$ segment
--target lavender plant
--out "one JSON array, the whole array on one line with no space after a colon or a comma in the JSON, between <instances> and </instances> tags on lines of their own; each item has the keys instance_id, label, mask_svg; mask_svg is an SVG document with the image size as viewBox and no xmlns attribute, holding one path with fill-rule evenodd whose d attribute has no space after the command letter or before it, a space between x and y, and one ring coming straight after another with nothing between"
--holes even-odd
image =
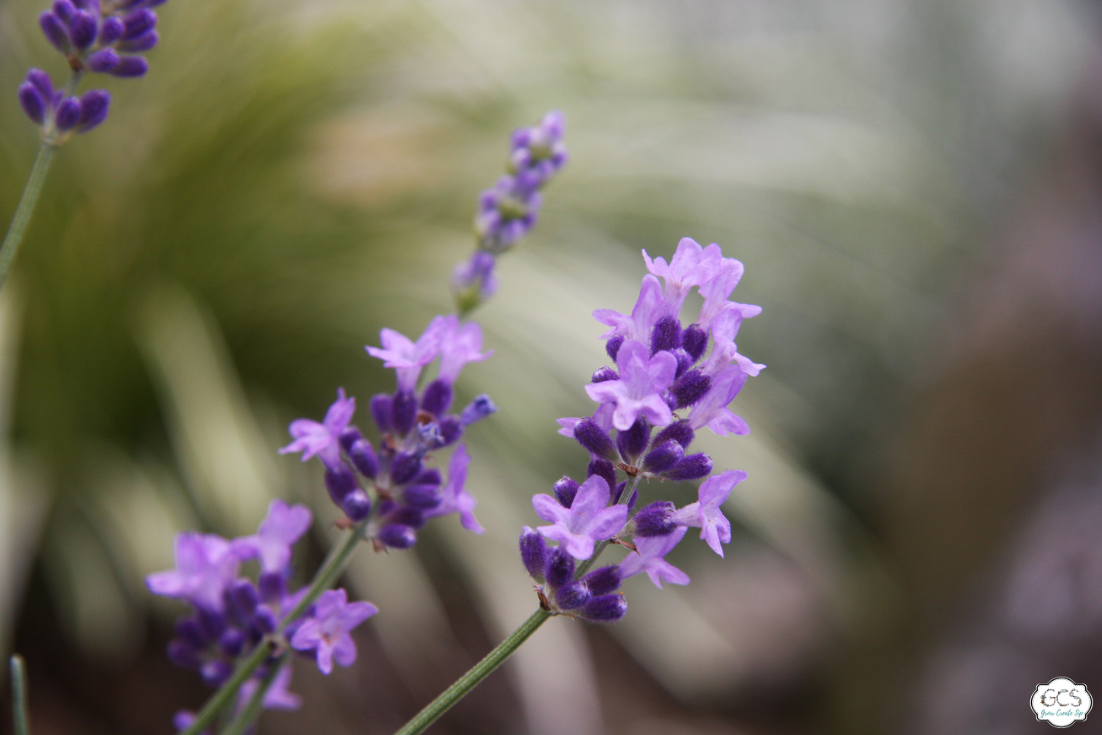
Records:
<instances>
[{"instance_id":1,"label":"lavender plant","mask_svg":"<svg viewBox=\"0 0 1102 735\"><path fill-rule=\"evenodd\" d=\"M151 9L167 0L54 0L51 9L40 14L39 23L46 38L65 58L70 71L67 83L56 89L48 72L32 68L18 90L19 101L27 117L39 127L41 144L23 193L0 249L0 288L4 282L31 217L55 151L75 133L88 132L103 122L109 113L110 95L105 90L93 89L78 97L75 93L84 74L90 72L122 77L140 77L148 71L148 63L141 54L158 44L157 14Z\"/></svg>"}]
</instances>

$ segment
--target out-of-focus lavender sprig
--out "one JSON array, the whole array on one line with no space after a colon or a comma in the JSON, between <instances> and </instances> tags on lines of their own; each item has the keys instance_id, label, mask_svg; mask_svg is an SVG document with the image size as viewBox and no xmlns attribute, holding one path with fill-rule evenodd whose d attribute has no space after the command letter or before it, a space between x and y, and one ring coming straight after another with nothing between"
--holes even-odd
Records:
<instances>
[{"instance_id":1,"label":"out-of-focus lavender sprig","mask_svg":"<svg viewBox=\"0 0 1102 735\"><path fill-rule=\"evenodd\" d=\"M565 121L561 112L551 111L536 126L515 130L511 139L511 149L506 172L494 186L481 193L475 221L477 248L469 260L458 264L453 272L452 285L460 313L466 314L493 295L498 285L493 273L497 256L511 248L535 226L542 201L540 191L567 162L568 156L563 139Z\"/></svg>"}]
</instances>

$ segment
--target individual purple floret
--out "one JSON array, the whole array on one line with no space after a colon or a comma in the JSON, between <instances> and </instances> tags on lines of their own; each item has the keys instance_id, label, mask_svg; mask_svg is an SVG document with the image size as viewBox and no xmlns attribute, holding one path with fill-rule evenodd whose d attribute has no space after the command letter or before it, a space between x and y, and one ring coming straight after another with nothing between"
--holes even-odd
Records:
<instances>
[{"instance_id":1,"label":"individual purple floret","mask_svg":"<svg viewBox=\"0 0 1102 735\"><path fill-rule=\"evenodd\" d=\"M147 579L148 588L155 594L175 598L206 610L220 612L223 608L223 594L236 575L240 558L232 552L230 542L213 534L185 533L177 536L175 551L176 569L150 575Z\"/></svg>"},{"instance_id":2,"label":"individual purple floret","mask_svg":"<svg viewBox=\"0 0 1102 735\"><path fill-rule=\"evenodd\" d=\"M647 537L635 537L636 551L630 553L617 568L621 579L625 579L645 571L654 584L661 589L663 581L684 586L690 582L688 575L665 561L664 557L680 542L687 532L687 528L682 527L667 535Z\"/></svg>"},{"instance_id":3,"label":"individual purple floret","mask_svg":"<svg viewBox=\"0 0 1102 735\"><path fill-rule=\"evenodd\" d=\"M609 507L610 489L604 478L594 475L581 485L569 508L562 507L556 499L544 494L533 496L533 507L540 518L553 524L549 526L541 526L536 529L547 538L562 542L566 551L578 559L587 559L593 554L595 542L611 539L622 529L627 519L628 511L627 506L615 505Z\"/></svg>"},{"instance_id":4,"label":"individual purple floret","mask_svg":"<svg viewBox=\"0 0 1102 735\"><path fill-rule=\"evenodd\" d=\"M270 503L268 513L255 535L237 539L233 542L233 552L242 560L259 558L262 573L275 573L280 572L289 566L292 554L292 547L308 530L312 521L312 514L306 506L300 505L289 506L284 501L277 499Z\"/></svg>"},{"instance_id":5,"label":"individual purple floret","mask_svg":"<svg viewBox=\"0 0 1102 735\"><path fill-rule=\"evenodd\" d=\"M355 410L355 398L347 398L343 388L338 388L338 400L331 405L322 423L306 419L298 419L290 424L289 433L296 440L279 450L280 454L298 452L302 452L302 462L316 455L328 467L335 467L340 461L340 436L348 428Z\"/></svg>"},{"instance_id":6,"label":"individual purple floret","mask_svg":"<svg viewBox=\"0 0 1102 735\"><path fill-rule=\"evenodd\" d=\"M731 539L731 526L729 521L723 514L720 507L727 499L735 485L747 478L747 474L739 470L729 470L706 480L699 488L699 501L686 506L672 515L670 520L677 525L698 527L702 529L701 536L716 553L723 557L724 553L720 542L729 543Z\"/></svg>"},{"instance_id":7,"label":"individual purple floret","mask_svg":"<svg viewBox=\"0 0 1102 735\"><path fill-rule=\"evenodd\" d=\"M79 97L68 97L60 90L55 90L48 75L39 69L32 69L19 89L19 101L26 115L41 128L43 137L55 144L60 144L71 133L82 133L91 130L106 119L111 96L104 90L92 90Z\"/></svg>"},{"instance_id":8,"label":"individual purple floret","mask_svg":"<svg viewBox=\"0 0 1102 735\"><path fill-rule=\"evenodd\" d=\"M346 593L343 589L324 591L315 604L314 613L300 625L291 640L291 647L301 651L315 650L319 670L325 674L331 673L333 660L345 668L356 661L357 651L349 632L379 610L369 602L348 603Z\"/></svg>"}]
</instances>

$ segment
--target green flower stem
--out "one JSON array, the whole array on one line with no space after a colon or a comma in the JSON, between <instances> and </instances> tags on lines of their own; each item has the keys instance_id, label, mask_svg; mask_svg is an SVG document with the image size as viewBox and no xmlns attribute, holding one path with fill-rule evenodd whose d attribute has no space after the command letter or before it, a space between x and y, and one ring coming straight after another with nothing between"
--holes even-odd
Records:
<instances>
[{"instance_id":1,"label":"green flower stem","mask_svg":"<svg viewBox=\"0 0 1102 735\"><path fill-rule=\"evenodd\" d=\"M416 735L422 732L510 657L552 614L541 609L532 614L522 625L471 669L422 710L401 729L395 735Z\"/></svg>"},{"instance_id":2,"label":"green flower stem","mask_svg":"<svg viewBox=\"0 0 1102 735\"><path fill-rule=\"evenodd\" d=\"M30 735L27 708L27 693L25 664L23 658L17 654L10 658L10 669L12 684L13 728L14 735Z\"/></svg>"},{"instance_id":3,"label":"green flower stem","mask_svg":"<svg viewBox=\"0 0 1102 735\"><path fill-rule=\"evenodd\" d=\"M268 672L249 700L245 708L221 731L221 735L243 735L248 728L255 722L261 712L264 697L270 688L289 657L289 653L284 653L271 664Z\"/></svg>"},{"instance_id":4,"label":"green flower stem","mask_svg":"<svg viewBox=\"0 0 1102 735\"><path fill-rule=\"evenodd\" d=\"M0 289L6 280L11 265L29 223L40 194L54 154L56 146L48 140L44 140L41 145L6 235L0 247Z\"/></svg>"},{"instance_id":5,"label":"green flower stem","mask_svg":"<svg viewBox=\"0 0 1102 735\"><path fill-rule=\"evenodd\" d=\"M183 731L180 735L196 735L212 723L219 711L231 701L240 687L274 651L278 640L288 624L298 618L321 594L335 583L361 539L364 523L346 530L337 544L332 547L327 557L317 572L305 596L287 615L267 643L262 643L243 661L238 665L230 679L209 699L190 726Z\"/></svg>"}]
</instances>

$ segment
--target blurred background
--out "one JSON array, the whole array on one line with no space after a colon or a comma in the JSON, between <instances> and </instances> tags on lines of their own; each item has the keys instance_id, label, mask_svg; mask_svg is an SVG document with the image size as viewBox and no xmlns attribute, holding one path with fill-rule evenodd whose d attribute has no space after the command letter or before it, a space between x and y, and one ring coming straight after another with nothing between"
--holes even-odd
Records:
<instances>
[{"instance_id":1,"label":"blurred background","mask_svg":"<svg viewBox=\"0 0 1102 735\"><path fill-rule=\"evenodd\" d=\"M605 628L551 620L514 660L434 726L437 734L1048 733L1026 704L1036 684L1064 675L1102 695L1102 18L1086 0L555 0L225 0L205 4L176 0L160 8L162 40L142 81L95 80L115 95L110 120L60 153L0 306L0 653L27 657L34 733L169 733L174 710L200 705L207 693L194 674L170 666L163 651L181 606L146 593L143 576L172 566L172 534L194 528L230 535L252 532L273 496L311 503L318 523L299 563L306 577L327 548L335 515L313 466L276 454L294 417L321 417L341 385L361 400L392 387L392 376L362 351L385 325L412 336L450 306L451 267L470 252L475 198L501 174L510 130L564 110L572 162L548 189L537 230L500 263L500 293L476 314L495 357L464 371L457 402L488 389L501 411L468 433L482 537L463 532L454 516L430 528L412 553L358 554L345 583L383 611L358 631L359 663L325 678L303 660L291 688L307 700L300 712L265 714L263 733L390 733L513 629L537 604L514 549L520 526L534 522L529 499L564 473L584 473L584 452L556 433L555 419L592 410L582 386L606 359L592 309L630 310L644 269L639 250L669 257L681 236L717 243L747 266L735 299L765 307L740 333L741 352L770 367L733 404L754 430L751 436L701 440L719 467L749 472L724 509L736 528L725 560L690 542L670 557L694 582L660 592L638 578L627 584L628 618ZM38 0L2 0L0 21L0 222L8 223L38 144L16 101L15 89L30 65L61 76L65 63L37 32ZM680 505L696 498L690 485L671 489ZM1073 732L1102 732L1095 715ZM6 683L0 732L8 732Z\"/></svg>"}]
</instances>

